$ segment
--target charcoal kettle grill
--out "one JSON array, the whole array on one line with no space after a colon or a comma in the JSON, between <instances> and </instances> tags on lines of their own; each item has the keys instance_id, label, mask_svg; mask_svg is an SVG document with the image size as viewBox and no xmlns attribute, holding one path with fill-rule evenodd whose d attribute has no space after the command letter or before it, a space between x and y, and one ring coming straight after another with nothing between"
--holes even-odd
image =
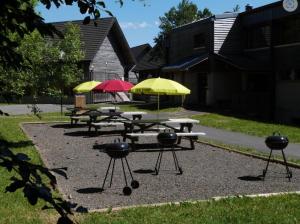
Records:
<instances>
[{"instance_id":1,"label":"charcoal kettle grill","mask_svg":"<svg viewBox=\"0 0 300 224\"><path fill-rule=\"evenodd\" d=\"M270 150L271 150L269 155L266 167L263 171L263 180L265 177L268 169L269 163L274 149L275 150L279 150L282 152L282 156L284 161L284 163L286 170L287 178L289 178L289 182L292 177L292 172L289 168L287 162L284 152L284 150L287 146L289 142L287 137L283 136L281 136L279 132L274 132L273 135L266 138L265 143Z\"/></svg>"},{"instance_id":2,"label":"charcoal kettle grill","mask_svg":"<svg viewBox=\"0 0 300 224\"><path fill-rule=\"evenodd\" d=\"M175 144L176 146L177 138L177 134L173 132L170 132L170 129L169 131L165 131L158 134L157 137L158 142L160 146L160 150L159 153L155 166L155 173L157 176L159 172L162 159L163 151L164 153L164 148L171 148L171 153L172 151L175 166L175 170L179 172L179 174L181 174L183 173L182 169L179 165L179 164L175 150L174 149Z\"/></svg>"},{"instance_id":3,"label":"charcoal kettle grill","mask_svg":"<svg viewBox=\"0 0 300 224\"><path fill-rule=\"evenodd\" d=\"M129 153L129 147L128 143L124 142L120 142L120 139L118 139L113 142L115 143L107 144L106 143L105 151L111 159L110 160L106 173L102 186L102 190L104 190L104 186L111 166L112 160L113 162L111 174L111 178L109 187L111 187L112 183L116 159L121 159L122 168L126 186L123 189L124 196L125 195L130 195L132 192L131 188L128 185L125 169L123 158L125 160L127 167L128 170L132 180L131 182L131 186L134 190L135 189L139 187L139 182L135 180L134 179L128 162L126 158Z\"/></svg>"}]
</instances>

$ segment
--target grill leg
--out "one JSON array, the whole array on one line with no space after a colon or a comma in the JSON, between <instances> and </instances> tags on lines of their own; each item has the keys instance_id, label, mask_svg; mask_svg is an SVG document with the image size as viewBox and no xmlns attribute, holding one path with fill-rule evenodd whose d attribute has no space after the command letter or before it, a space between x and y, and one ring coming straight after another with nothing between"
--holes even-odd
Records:
<instances>
[{"instance_id":1,"label":"grill leg","mask_svg":"<svg viewBox=\"0 0 300 224\"><path fill-rule=\"evenodd\" d=\"M267 172L270 160L270 159L272 155L272 151L274 150L271 149L267 163L266 167L263 171L263 179L264 181Z\"/></svg>"},{"instance_id":2,"label":"grill leg","mask_svg":"<svg viewBox=\"0 0 300 224\"><path fill-rule=\"evenodd\" d=\"M124 166L123 158L121 158L122 166L124 177L126 185L127 188L128 185L127 179Z\"/></svg>"},{"instance_id":3,"label":"grill leg","mask_svg":"<svg viewBox=\"0 0 300 224\"><path fill-rule=\"evenodd\" d=\"M113 159L113 164L111 176L110 186L111 188L113 177L115 165L115 160L117 159Z\"/></svg>"},{"instance_id":4,"label":"grill leg","mask_svg":"<svg viewBox=\"0 0 300 224\"><path fill-rule=\"evenodd\" d=\"M108 166L104 180L102 186L102 190L104 190L104 187L107 176L111 165L112 158L111 158Z\"/></svg>"},{"instance_id":5,"label":"grill leg","mask_svg":"<svg viewBox=\"0 0 300 224\"><path fill-rule=\"evenodd\" d=\"M155 174L158 175L159 171L162 158L163 150L162 148L161 151L160 151L156 162L155 169Z\"/></svg>"},{"instance_id":6,"label":"grill leg","mask_svg":"<svg viewBox=\"0 0 300 224\"><path fill-rule=\"evenodd\" d=\"M134 180L131 170L126 157L124 158L128 169L131 177L132 179L133 180Z\"/></svg>"},{"instance_id":7,"label":"grill leg","mask_svg":"<svg viewBox=\"0 0 300 224\"><path fill-rule=\"evenodd\" d=\"M182 169L179 165L179 164L176 153L174 150L174 148L172 148L172 152L174 160L176 172L178 170L180 175L181 174L183 173Z\"/></svg>"},{"instance_id":8,"label":"grill leg","mask_svg":"<svg viewBox=\"0 0 300 224\"><path fill-rule=\"evenodd\" d=\"M284 163L286 168L287 176L289 178L289 182L292 176L292 173L289 169L285 155L283 150L280 151L282 151L282 155L284 160Z\"/></svg>"}]
</instances>

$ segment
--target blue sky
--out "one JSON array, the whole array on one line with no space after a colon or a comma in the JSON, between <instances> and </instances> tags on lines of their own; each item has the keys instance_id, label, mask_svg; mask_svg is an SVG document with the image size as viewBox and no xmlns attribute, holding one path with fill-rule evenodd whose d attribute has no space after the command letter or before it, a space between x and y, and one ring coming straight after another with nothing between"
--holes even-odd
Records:
<instances>
[{"instance_id":1,"label":"blue sky","mask_svg":"<svg viewBox=\"0 0 300 224\"><path fill-rule=\"evenodd\" d=\"M120 24L128 42L131 47L146 43L153 45L153 38L158 34L159 30L158 26L159 24L159 17L164 15L172 6L177 6L181 0L145 0L145 5L137 0L133 1L129 0L125 0L122 8L120 5L113 0L106 0L106 6L114 15ZM246 0L193 0L200 10L206 7L214 14L220 14L226 11L230 11L238 4L240 7L240 11L244 11L244 7L248 3L253 6L256 7L275 2L274 0L256 0L254 1ZM52 22L84 19L85 15L81 15L77 6L63 6L57 9L53 5L49 11L43 5L39 5L37 9L45 19L46 22ZM108 17L104 12L101 17Z\"/></svg>"}]
</instances>

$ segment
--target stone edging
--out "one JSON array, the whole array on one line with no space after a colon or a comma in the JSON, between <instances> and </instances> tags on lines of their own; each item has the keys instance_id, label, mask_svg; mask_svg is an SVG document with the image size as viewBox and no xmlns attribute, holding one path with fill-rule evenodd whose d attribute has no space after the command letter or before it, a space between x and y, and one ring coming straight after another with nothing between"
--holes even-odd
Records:
<instances>
[{"instance_id":1,"label":"stone edging","mask_svg":"<svg viewBox=\"0 0 300 224\"><path fill-rule=\"evenodd\" d=\"M218 145L220 144L210 143L205 141L199 140L196 141L196 142L208 145L214 147L215 147L232 152L240 154L254 158L259 159L266 161L268 160L268 157L260 155L255 155L247 152L239 151L241 150L234 149L224 146ZM300 169L300 164L292 163L294 162L289 162L287 161L288 166L295 168L296 168ZM271 162L279 163L280 164L284 165L284 161L275 158L271 158L270 161Z\"/></svg>"}]
</instances>

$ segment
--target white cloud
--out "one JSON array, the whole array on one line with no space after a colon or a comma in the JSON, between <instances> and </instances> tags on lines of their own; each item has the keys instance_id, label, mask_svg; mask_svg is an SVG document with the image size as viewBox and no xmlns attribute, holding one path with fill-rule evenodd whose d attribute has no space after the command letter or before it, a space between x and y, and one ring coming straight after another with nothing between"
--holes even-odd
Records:
<instances>
[{"instance_id":1,"label":"white cloud","mask_svg":"<svg viewBox=\"0 0 300 224\"><path fill-rule=\"evenodd\" d=\"M155 25L158 26L160 25L160 22L159 21L155 21Z\"/></svg>"},{"instance_id":2,"label":"white cloud","mask_svg":"<svg viewBox=\"0 0 300 224\"><path fill-rule=\"evenodd\" d=\"M152 25L144 21L139 23L137 22L121 22L120 25L122 29L142 29L150 27L152 27Z\"/></svg>"}]
</instances>

